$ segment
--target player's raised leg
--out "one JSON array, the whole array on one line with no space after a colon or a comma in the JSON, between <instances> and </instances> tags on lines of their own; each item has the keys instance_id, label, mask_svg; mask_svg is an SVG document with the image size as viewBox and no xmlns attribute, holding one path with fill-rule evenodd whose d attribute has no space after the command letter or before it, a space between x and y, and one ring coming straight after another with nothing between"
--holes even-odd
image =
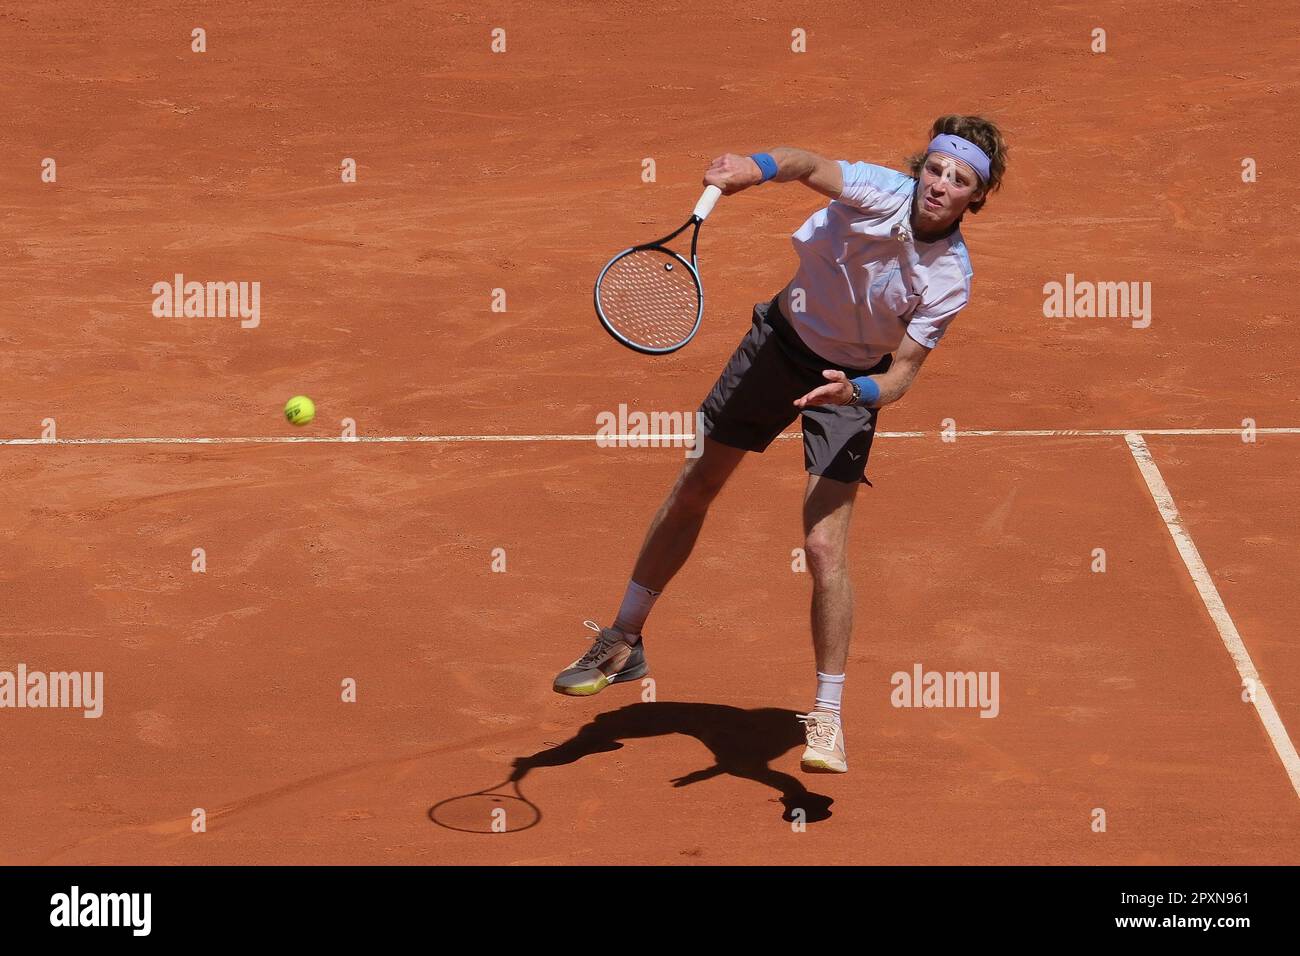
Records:
<instances>
[{"instance_id":1,"label":"player's raised leg","mask_svg":"<svg viewBox=\"0 0 1300 956\"><path fill-rule=\"evenodd\" d=\"M586 696L597 693L611 683L641 678L647 670L640 634L655 600L690 556L710 506L746 452L705 437L700 456L688 460L650 524L613 626L605 629L589 624L599 635L588 652L557 675L553 690L567 695Z\"/></svg>"},{"instance_id":2,"label":"player's raised leg","mask_svg":"<svg viewBox=\"0 0 1300 956\"><path fill-rule=\"evenodd\" d=\"M812 772L847 772L847 766L841 715L841 698L853 620L853 597L847 562L848 537L858 484L810 474L804 502L805 551L813 581L811 621L817 671L817 688L814 706L809 714L801 715L807 730L807 746L801 759L802 769Z\"/></svg>"},{"instance_id":3,"label":"player's raised leg","mask_svg":"<svg viewBox=\"0 0 1300 956\"><path fill-rule=\"evenodd\" d=\"M687 460L672 488L652 520L634 568L632 580L660 593L682 567L692 551L710 506L747 452L743 449L732 447L706 437L699 457Z\"/></svg>"}]
</instances>

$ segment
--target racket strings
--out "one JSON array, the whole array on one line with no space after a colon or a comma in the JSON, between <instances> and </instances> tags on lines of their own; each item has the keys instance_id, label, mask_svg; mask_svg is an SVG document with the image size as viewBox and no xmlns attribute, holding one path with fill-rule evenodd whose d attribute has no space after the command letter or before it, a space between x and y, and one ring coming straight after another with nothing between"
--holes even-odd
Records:
<instances>
[{"instance_id":1,"label":"racket strings","mask_svg":"<svg viewBox=\"0 0 1300 956\"><path fill-rule=\"evenodd\" d=\"M691 336L698 321L701 297L696 278L691 270L664 250L638 250L615 261L606 272L600 284L600 305L606 319L616 331L630 340L650 348L671 348Z\"/></svg>"}]
</instances>

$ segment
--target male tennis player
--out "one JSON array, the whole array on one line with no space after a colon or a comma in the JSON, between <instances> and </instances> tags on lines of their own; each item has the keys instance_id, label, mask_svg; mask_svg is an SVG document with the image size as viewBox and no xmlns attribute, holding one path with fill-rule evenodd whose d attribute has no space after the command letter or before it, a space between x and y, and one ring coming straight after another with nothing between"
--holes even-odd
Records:
<instances>
[{"instance_id":1,"label":"male tennis player","mask_svg":"<svg viewBox=\"0 0 1300 956\"><path fill-rule=\"evenodd\" d=\"M951 115L935 120L927 148L907 161L910 175L862 162L832 161L801 149L781 148L747 157L729 153L713 161L703 179L729 195L767 181L798 181L833 200L810 217L791 237L799 262L795 276L771 301L754 306L752 325L702 405L703 453L687 462L650 525L613 626L601 629L589 652L557 675L553 689L567 695L592 695L614 682L639 679L647 670L641 630L654 603L690 554L711 504L747 451L761 452L801 413L808 482L803 505L806 556L813 581L811 624L817 672L814 706L802 719L808 740L800 765L809 772L847 772L840 708L852 627L852 596L846 554L852 507L865 470L880 407L900 400L912 385L924 361L969 298L972 270L959 227L964 212L977 213L1002 180L1008 155L999 129L984 117Z\"/></svg>"}]
</instances>

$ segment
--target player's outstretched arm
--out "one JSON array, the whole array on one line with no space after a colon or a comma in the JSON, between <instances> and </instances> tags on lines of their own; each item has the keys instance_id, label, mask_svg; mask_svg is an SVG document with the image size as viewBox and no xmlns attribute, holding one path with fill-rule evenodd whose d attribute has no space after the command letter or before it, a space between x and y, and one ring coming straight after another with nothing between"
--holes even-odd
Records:
<instances>
[{"instance_id":1,"label":"player's outstretched arm","mask_svg":"<svg viewBox=\"0 0 1300 956\"><path fill-rule=\"evenodd\" d=\"M768 178L780 182L799 181L832 199L838 199L843 191L843 176L839 163L803 149L788 147L777 147L766 154L775 166L775 173ZM715 185L722 189L725 195L730 195L764 181L764 170L752 156L728 153L715 159L705 172L704 185Z\"/></svg>"},{"instance_id":2,"label":"player's outstretched arm","mask_svg":"<svg viewBox=\"0 0 1300 956\"><path fill-rule=\"evenodd\" d=\"M871 407L879 407L898 401L911 387L930 350L908 336L904 336L890 369L883 374L863 377L872 383L866 387L860 404ZM853 402L853 383L840 370L825 370L823 375L827 382L794 401L795 408L824 405L845 405ZM859 379L860 389L865 380Z\"/></svg>"}]
</instances>

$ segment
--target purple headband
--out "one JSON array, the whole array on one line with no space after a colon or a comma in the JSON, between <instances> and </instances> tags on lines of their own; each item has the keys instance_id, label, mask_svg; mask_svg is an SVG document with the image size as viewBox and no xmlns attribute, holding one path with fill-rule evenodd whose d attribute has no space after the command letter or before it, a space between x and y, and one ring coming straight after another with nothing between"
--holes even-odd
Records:
<instances>
[{"instance_id":1,"label":"purple headband","mask_svg":"<svg viewBox=\"0 0 1300 956\"><path fill-rule=\"evenodd\" d=\"M939 152L961 160L969 165L977 174L983 184L988 184L990 171L990 159L976 144L952 134L939 134L928 144L927 152Z\"/></svg>"}]
</instances>

